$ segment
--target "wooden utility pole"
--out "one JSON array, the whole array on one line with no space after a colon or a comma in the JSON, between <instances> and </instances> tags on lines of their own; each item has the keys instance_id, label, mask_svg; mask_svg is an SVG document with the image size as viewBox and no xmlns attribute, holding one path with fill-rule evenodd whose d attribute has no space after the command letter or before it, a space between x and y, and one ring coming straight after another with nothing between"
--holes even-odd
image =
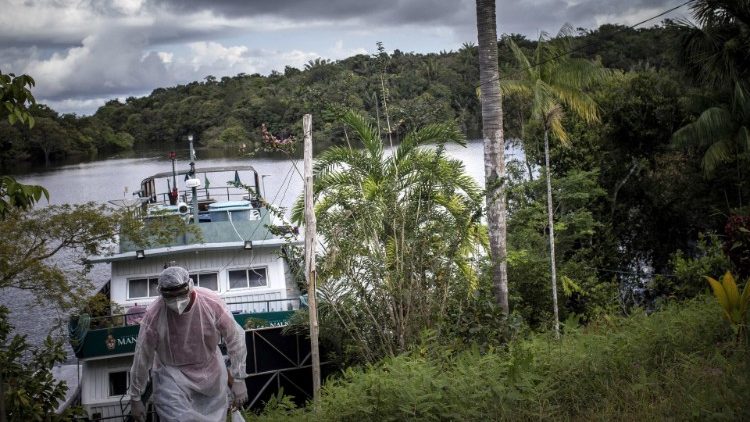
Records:
<instances>
[{"instance_id":1,"label":"wooden utility pole","mask_svg":"<svg viewBox=\"0 0 750 422\"><path fill-rule=\"evenodd\" d=\"M2 371L0 371L0 422L5 422L7 421L5 405L5 397L4 378L2 374Z\"/></svg>"},{"instance_id":2,"label":"wooden utility pole","mask_svg":"<svg viewBox=\"0 0 750 422\"><path fill-rule=\"evenodd\" d=\"M314 211L313 200L312 143L311 129L312 119L311 114L304 114L303 119L304 145L304 158L305 218L305 270L308 283L308 297L310 330L314 404L316 411L320 403L320 394L321 380L318 338L317 302L316 295L316 261L315 256L316 234L316 219Z\"/></svg>"}]
</instances>

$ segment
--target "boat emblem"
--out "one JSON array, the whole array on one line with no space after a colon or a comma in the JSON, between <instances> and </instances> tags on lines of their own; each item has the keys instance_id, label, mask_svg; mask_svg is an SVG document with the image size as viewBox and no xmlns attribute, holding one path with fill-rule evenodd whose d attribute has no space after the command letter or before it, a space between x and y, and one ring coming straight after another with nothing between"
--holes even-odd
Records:
<instances>
[{"instance_id":1,"label":"boat emblem","mask_svg":"<svg viewBox=\"0 0 750 422\"><path fill-rule=\"evenodd\" d=\"M110 350L110 351L115 349L116 343L115 339L110 333L107 338L105 342L107 349Z\"/></svg>"}]
</instances>

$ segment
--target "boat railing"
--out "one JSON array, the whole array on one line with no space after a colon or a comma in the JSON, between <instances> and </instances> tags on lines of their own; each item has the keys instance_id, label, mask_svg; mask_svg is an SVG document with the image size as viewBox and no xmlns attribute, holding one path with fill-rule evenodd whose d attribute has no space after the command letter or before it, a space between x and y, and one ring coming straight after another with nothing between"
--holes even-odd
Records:
<instances>
[{"instance_id":1,"label":"boat railing","mask_svg":"<svg viewBox=\"0 0 750 422\"><path fill-rule=\"evenodd\" d=\"M278 312L298 310L300 307L300 302L299 298L293 298L289 299L278 299L256 300L249 300L245 301L241 300L229 300L225 302L229 310L234 314L248 314L259 313Z\"/></svg>"},{"instance_id":2,"label":"boat railing","mask_svg":"<svg viewBox=\"0 0 750 422\"><path fill-rule=\"evenodd\" d=\"M222 187L197 188L196 195L199 204L205 204L213 202L249 199L247 191L230 186ZM153 203L170 204L170 193L166 192L161 192L155 194L151 202ZM190 189L185 189L178 192L178 202L184 202L190 204L192 200L192 193Z\"/></svg>"},{"instance_id":3,"label":"boat railing","mask_svg":"<svg viewBox=\"0 0 750 422\"><path fill-rule=\"evenodd\" d=\"M246 314L289 311L297 310L300 306L300 302L299 298L293 298L291 299L278 299L238 301L227 301L225 302L229 310L234 314ZM146 311L145 308L135 311L131 308L125 313L121 313L105 316L93 317L88 324L88 330L104 329L122 327L141 324L140 323Z\"/></svg>"},{"instance_id":4,"label":"boat railing","mask_svg":"<svg viewBox=\"0 0 750 422\"><path fill-rule=\"evenodd\" d=\"M127 422L134 421L128 409L127 413L115 414L104 417L103 413L108 411L117 412L119 406L115 405L110 405L108 406L97 406L97 411L93 413L93 417L88 415L84 416L74 416L72 420L77 422L108 421L122 421ZM154 408L150 406L146 413L146 421L159 421L158 416Z\"/></svg>"}]
</instances>

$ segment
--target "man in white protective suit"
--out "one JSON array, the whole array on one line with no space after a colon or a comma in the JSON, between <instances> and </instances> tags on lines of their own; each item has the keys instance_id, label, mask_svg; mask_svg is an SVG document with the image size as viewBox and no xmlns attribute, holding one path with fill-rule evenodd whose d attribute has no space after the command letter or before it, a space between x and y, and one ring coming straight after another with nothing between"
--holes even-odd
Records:
<instances>
[{"instance_id":1,"label":"man in white protective suit","mask_svg":"<svg viewBox=\"0 0 750 422\"><path fill-rule=\"evenodd\" d=\"M229 388L233 395L233 405L238 407L247 400L247 390L244 381L247 355L244 332L228 310L220 297L210 290L194 286L187 271L180 267L169 267L160 274L158 281L159 296L148 308L141 322L130 378L129 394L131 407L131 414L136 421L144 421L146 411L141 396L147 384L149 368L152 370L153 396L156 411L161 420L187 422L208 421L212 422L225 421L228 408ZM220 338L224 339L231 364L227 369L218 345Z\"/></svg>"}]
</instances>

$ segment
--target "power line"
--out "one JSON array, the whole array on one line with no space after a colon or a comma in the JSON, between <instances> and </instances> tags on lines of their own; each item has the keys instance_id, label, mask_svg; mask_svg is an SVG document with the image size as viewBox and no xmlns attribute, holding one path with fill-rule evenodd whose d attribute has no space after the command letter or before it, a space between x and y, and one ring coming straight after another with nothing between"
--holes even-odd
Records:
<instances>
[{"instance_id":1,"label":"power line","mask_svg":"<svg viewBox=\"0 0 750 422\"><path fill-rule=\"evenodd\" d=\"M597 40L593 40L580 46L566 51L523 69L510 73L509 76L522 73L522 71L529 70L573 53L584 49L596 44ZM687 0L680 4L664 11L658 14L638 22L632 25L623 27L607 35L612 36L627 30L633 29L645 23L658 18L678 9L694 1L695 0ZM500 78L499 72L497 77L478 85L477 89L481 88L485 84L497 82Z\"/></svg>"},{"instance_id":2,"label":"power line","mask_svg":"<svg viewBox=\"0 0 750 422\"><path fill-rule=\"evenodd\" d=\"M619 270L586 266L582 267L584 268L604 272L606 272L624 275L643 276L651 275L656 276L660 276L673 278L678 276L675 274L669 274L650 272L644 271L640 272Z\"/></svg>"}]
</instances>

